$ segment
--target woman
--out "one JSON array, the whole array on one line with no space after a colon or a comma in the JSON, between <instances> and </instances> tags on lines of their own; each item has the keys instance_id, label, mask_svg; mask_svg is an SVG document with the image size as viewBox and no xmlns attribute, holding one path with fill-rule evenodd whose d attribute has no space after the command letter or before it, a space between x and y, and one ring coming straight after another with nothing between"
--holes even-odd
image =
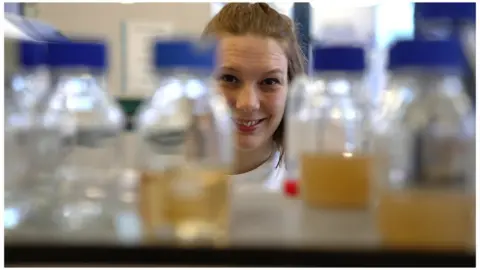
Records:
<instances>
[{"instance_id":1,"label":"woman","mask_svg":"<svg viewBox=\"0 0 480 270\"><path fill-rule=\"evenodd\" d=\"M286 104L288 86L296 75L303 73L305 60L297 40L294 24L288 17L280 14L267 4L263 3L229 3L208 23L202 35L216 37L219 41L219 58L216 78L231 107L237 135L236 148L236 163L234 169L234 182L243 181L250 183L264 183L267 188L280 189L284 175L285 167L283 160L284 152L284 116Z\"/></svg>"}]
</instances>

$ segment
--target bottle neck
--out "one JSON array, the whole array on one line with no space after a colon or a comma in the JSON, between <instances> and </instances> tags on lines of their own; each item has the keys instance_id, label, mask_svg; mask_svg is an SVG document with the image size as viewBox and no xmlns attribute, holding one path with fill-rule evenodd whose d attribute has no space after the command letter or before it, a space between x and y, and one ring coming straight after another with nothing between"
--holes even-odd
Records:
<instances>
[{"instance_id":1,"label":"bottle neck","mask_svg":"<svg viewBox=\"0 0 480 270\"><path fill-rule=\"evenodd\" d=\"M350 102L361 103L368 102L368 94L366 91L364 74L356 72L330 72L326 73L320 73L315 76L315 82L317 90L320 94L326 96L333 101L344 102Z\"/></svg>"},{"instance_id":2,"label":"bottle neck","mask_svg":"<svg viewBox=\"0 0 480 270\"><path fill-rule=\"evenodd\" d=\"M452 95L461 94L463 91L462 76L462 72L457 69L435 68L419 68L412 67L414 68L408 68L398 69L390 72L390 88L394 90L410 91L414 94L421 96L446 92L449 92L448 96ZM402 89L395 89L400 88Z\"/></svg>"},{"instance_id":3,"label":"bottle neck","mask_svg":"<svg viewBox=\"0 0 480 270\"><path fill-rule=\"evenodd\" d=\"M83 68L70 68L66 69L53 69L51 73L52 83L55 89L67 86L70 91L105 91L107 87L105 75L104 73L98 70L94 70Z\"/></svg>"},{"instance_id":4,"label":"bottle neck","mask_svg":"<svg viewBox=\"0 0 480 270\"><path fill-rule=\"evenodd\" d=\"M59 78L68 78L66 77L73 78L88 78L96 80L96 81L104 83L105 79L105 72L104 70L88 68L86 67L67 67L65 68L52 68L51 71L51 75L53 80L55 80Z\"/></svg>"},{"instance_id":5,"label":"bottle neck","mask_svg":"<svg viewBox=\"0 0 480 270\"><path fill-rule=\"evenodd\" d=\"M176 69L172 70L164 70L157 75L158 82L156 91L154 93L150 101L150 105L158 107L171 101L183 97L196 100L203 97L211 95L212 81L211 75L208 71L204 72L201 70L194 70L190 71L183 69Z\"/></svg>"},{"instance_id":6,"label":"bottle neck","mask_svg":"<svg viewBox=\"0 0 480 270\"><path fill-rule=\"evenodd\" d=\"M70 68L68 69L53 69L51 75L52 79L53 91L49 106L58 109L65 107L65 108L75 110L83 108L91 108L103 103L110 103L110 98L106 86L106 81L103 73L93 70L83 68L77 69Z\"/></svg>"}]
</instances>

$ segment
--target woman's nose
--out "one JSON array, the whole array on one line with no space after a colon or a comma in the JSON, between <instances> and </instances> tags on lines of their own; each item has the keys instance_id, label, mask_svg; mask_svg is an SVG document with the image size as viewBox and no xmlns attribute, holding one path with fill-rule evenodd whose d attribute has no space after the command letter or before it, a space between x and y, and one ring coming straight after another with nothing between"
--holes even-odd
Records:
<instances>
[{"instance_id":1,"label":"woman's nose","mask_svg":"<svg viewBox=\"0 0 480 270\"><path fill-rule=\"evenodd\" d=\"M256 91L255 86L251 85L245 85L238 93L236 103L236 108L237 110L250 111L258 110L260 106L260 102L257 95Z\"/></svg>"}]
</instances>

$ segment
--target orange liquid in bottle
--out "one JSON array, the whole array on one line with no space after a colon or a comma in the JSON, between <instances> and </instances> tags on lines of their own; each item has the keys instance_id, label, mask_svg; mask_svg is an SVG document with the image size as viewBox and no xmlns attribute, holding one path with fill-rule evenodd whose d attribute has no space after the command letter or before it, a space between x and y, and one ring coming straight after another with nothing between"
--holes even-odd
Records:
<instances>
[{"instance_id":1,"label":"orange liquid in bottle","mask_svg":"<svg viewBox=\"0 0 480 270\"><path fill-rule=\"evenodd\" d=\"M333 208L367 208L369 197L369 189L370 169L371 159L367 156L356 156L346 157L341 154L304 154L301 158L301 173L302 195L305 202L312 207Z\"/></svg>"},{"instance_id":2,"label":"orange liquid in bottle","mask_svg":"<svg viewBox=\"0 0 480 270\"><path fill-rule=\"evenodd\" d=\"M475 246L475 217L474 213L475 209L475 196L470 196L459 193L444 191L427 191L412 190L399 192L392 191L383 193L380 198L377 215L377 220L378 226L384 245L389 248L446 249L467 250Z\"/></svg>"},{"instance_id":3,"label":"orange liquid in bottle","mask_svg":"<svg viewBox=\"0 0 480 270\"><path fill-rule=\"evenodd\" d=\"M169 207L168 202L169 193L168 184L171 179L175 179L179 171L173 170L159 172L151 171L142 172L139 187L139 193L138 200L139 210L143 225L144 236L145 242L156 241L158 230L166 227L169 225L165 216L165 214L168 210Z\"/></svg>"},{"instance_id":4,"label":"orange liquid in bottle","mask_svg":"<svg viewBox=\"0 0 480 270\"><path fill-rule=\"evenodd\" d=\"M147 239L154 240L159 230L170 227L174 230L175 235L180 239L193 240L197 237L206 237L201 240L212 240L225 241L228 235L229 219L229 195L228 176L223 170L217 169L182 170L178 169L162 172L144 172L140 187L139 206ZM188 174L183 183L179 184L179 174Z\"/></svg>"}]
</instances>

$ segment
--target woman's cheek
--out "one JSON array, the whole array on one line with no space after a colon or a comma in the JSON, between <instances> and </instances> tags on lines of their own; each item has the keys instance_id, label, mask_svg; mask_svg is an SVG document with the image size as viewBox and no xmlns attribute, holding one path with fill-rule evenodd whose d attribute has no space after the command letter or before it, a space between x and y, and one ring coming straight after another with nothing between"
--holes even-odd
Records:
<instances>
[{"instance_id":1,"label":"woman's cheek","mask_svg":"<svg viewBox=\"0 0 480 270\"><path fill-rule=\"evenodd\" d=\"M286 89L282 89L278 91L277 91L272 95L269 97L268 102L269 103L268 106L269 107L274 111L283 115L284 110L285 110L287 94L286 96Z\"/></svg>"}]
</instances>

